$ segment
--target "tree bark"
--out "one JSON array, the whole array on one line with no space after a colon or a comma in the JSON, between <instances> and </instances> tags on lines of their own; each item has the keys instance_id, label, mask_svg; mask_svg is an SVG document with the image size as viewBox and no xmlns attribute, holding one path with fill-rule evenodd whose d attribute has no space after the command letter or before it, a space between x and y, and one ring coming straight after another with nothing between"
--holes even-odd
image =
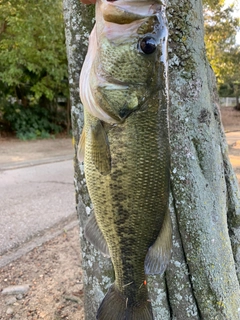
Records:
<instances>
[{"instance_id":1,"label":"tree bark","mask_svg":"<svg viewBox=\"0 0 240 320\"><path fill-rule=\"evenodd\" d=\"M169 45L170 128L171 160L171 194L170 208L173 225L173 253L169 267L163 276L152 276L148 279L150 294L156 320L178 319L176 320L197 319L240 320L240 290L239 286L240 274L240 195L236 178L228 158L227 144L221 122L215 78L206 58L203 36L203 23L202 4L200 0L170 0L167 9L170 36ZM74 156L75 180L77 210L80 221L80 231L85 297L85 320L95 319L96 311L113 279L112 263L105 258L84 239L83 229L92 209L84 176L84 167ZM94 7L80 4L78 0L63 0L66 29L66 38L69 68L69 77L72 112L72 125L76 152L83 121L83 110L80 102L78 85L80 70L86 53L88 36L93 24Z\"/></svg>"}]
</instances>

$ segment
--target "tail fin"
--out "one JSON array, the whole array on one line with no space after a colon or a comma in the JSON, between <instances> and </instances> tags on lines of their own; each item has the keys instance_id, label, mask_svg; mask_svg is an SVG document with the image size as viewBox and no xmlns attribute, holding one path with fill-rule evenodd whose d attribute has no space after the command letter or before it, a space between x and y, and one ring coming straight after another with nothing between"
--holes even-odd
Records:
<instances>
[{"instance_id":1,"label":"tail fin","mask_svg":"<svg viewBox=\"0 0 240 320\"><path fill-rule=\"evenodd\" d=\"M121 294L114 284L109 288L109 289L98 310L96 319L99 320L153 320L153 318L151 303L148 301L144 301L140 304L136 306L137 305L128 305L128 301L126 297Z\"/></svg>"}]
</instances>

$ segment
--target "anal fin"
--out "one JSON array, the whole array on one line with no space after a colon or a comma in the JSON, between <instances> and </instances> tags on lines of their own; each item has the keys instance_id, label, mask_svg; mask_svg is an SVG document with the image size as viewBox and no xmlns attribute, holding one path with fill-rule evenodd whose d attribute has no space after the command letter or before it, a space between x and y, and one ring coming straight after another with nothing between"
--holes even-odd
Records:
<instances>
[{"instance_id":1,"label":"anal fin","mask_svg":"<svg viewBox=\"0 0 240 320\"><path fill-rule=\"evenodd\" d=\"M97 120L96 123L92 124L88 134L91 144L91 158L94 164L97 169L102 175L106 175L110 173L111 169L111 161L110 150L107 135L104 129L100 120Z\"/></svg>"},{"instance_id":2,"label":"anal fin","mask_svg":"<svg viewBox=\"0 0 240 320\"><path fill-rule=\"evenodd\" d=\"M95 214L92 214L88 220L84 230L84 234L87 240L89 240L95 247L97 249L105 256L107 257L111 257L110 256L108 248L107 243L97 223L96 219Z\"/></svg>"},{"instance_id":3,"label":"anal fin","mask_svg":"<svg viewBox=\"0 0 240 320\"><path fill-rule=\"evenodd\" d=\"M165 270L169 262L171 257L172 241L172 227L170 215L169 210L165 215L162 227L158 236L155 242L154 243L149 249L145 259L145 273L148 274L162 274Z\"/></svg>"}]
</instances>

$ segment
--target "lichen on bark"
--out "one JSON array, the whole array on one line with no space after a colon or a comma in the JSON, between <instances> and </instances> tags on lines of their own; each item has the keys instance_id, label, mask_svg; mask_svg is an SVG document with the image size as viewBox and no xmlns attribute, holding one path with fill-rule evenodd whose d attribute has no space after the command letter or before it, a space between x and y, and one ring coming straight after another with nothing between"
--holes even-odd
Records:
<instances>
[{"instance_id":1,"label":"lichen on bark","mask_svg":"<svg viewBox=\"0 0 240 320\"><path fill-rule=\"evenodd\" d=\"M239 284L237 280L232 250L228 232L227 215L229 204L229 195L235 195L231 205L236 211L239 204L237 185L226 183L226 161L228 161L228 177L233 176L233 172L229 165L229 161L226 152L222 153L225 140L221 126L216 119L216 102L213 98L214 90L210 68L204 54L203 30L201 2L181 1L182 5L178 11L186 6L190 6L191 10L185 13L181 22L181 27L184 31L184 45L190 57L190 66L175 64L175 60L170 61L170 132L172 163L172 181L173 197L180 235L186 260L191 277L191 284L197 305L200 318L209 319L238 319L240 298ZM171 11L173 29L180 21L174 19L174 11ZM179 52L178 59L182 60Z\"/></svg>"},{"instance_id":2,"label":"lichen on bark","mask_svg":"<svg viewBox=\"0 0 240 320\"><path fill-rule=\"evenodd\" d=\"M170 35L169 46L170 129L171 157L171 185L172 193L170 209L173 223L173 250L172 259L166 273L162 276L149 277L149 287L156 320L178 319L176 320L219 319L236 320L240 318L240 293L238 280L240 272L240 199L237 181L228 158L226 141L221 122L215 80L211 69L206 59L203 37L203 25L202 4L200 0L169 0L167 9ZM85 320L93 320L99 304L113 279L112 268L109 259L104 258L84 239L83 229L92 207L88 194L84 174L84 168L75 157L74 163L77 212L79 216L82 253L85 297ZM69 68L69 77L72 111L72 124L76 150L83 123L83 112L79 97L78 83L80 71L87 48L88 36L94 22L93 17L94 7L80 4L79 0L63 0L66 29L66 39Z\"/></svg>"},{"instance_id":3,"label":"lichen on bark","mask_svg":"<svg viewBox=\"0 0 240 320\"><path fill-rule=\"evenodd\" d=\"M84 281L85 319L88 320L95 318L96 311L103 297L113 278L112 267L109 259L104 259L102 255L98 252L87 242L83 235L83 230L92 208L91 202L88 194L84 172L84 166L78 162L77 155L77 150L79 138L83 127L83 107L80 101L79 94L79 78L80 72L87 50L89 33L93 27L94 19L94 7L81 4L79 0L64 0L63 5L65 25L66 35L66 42L68 61L71 106L72 126L72 131L75 150L74 165L74 178L76 197L76 206L80 224L80 233L82 257L83 281Z\"/></svg>"}]
</instances>

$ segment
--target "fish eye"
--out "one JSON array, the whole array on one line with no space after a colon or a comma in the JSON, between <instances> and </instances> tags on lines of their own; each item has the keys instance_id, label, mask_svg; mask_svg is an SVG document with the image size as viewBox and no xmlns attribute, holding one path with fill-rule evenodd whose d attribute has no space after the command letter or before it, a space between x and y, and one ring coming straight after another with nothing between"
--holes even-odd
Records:
<instances>
[{"instance_id":1,"label":"fish eye","mask_svg":"<svg viewBox=\"0 0 240 320\"><path fill-rule=\"evenodd\" d=\"M147 54L151 54L156 50L157 46L156 41L153 37L148 36L140 40L139 44L141 49L143 53Z\"/></svg>"}]
</instances>

